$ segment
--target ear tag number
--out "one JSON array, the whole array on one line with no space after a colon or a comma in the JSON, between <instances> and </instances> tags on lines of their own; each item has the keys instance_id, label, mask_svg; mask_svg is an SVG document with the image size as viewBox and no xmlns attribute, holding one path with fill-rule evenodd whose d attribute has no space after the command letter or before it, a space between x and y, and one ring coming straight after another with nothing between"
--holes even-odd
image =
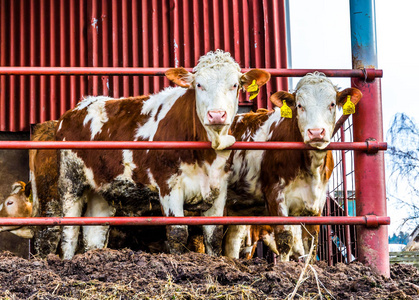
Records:
<instances>
[{"instance_id":1,"label":"ear tag number","mask_svg":"<svg viewBox=\"0 0 419 300\"><path fill-rule=\"evenodd\" d=\"M292 118L292 112L291 108L287 105L285 100L283 100L283 104L280 109L281 115L281 117L286 118Z\"/></svg>"},{"instance_id":2,"label":"ear tag number","mask_svg":"<svg viewBox=\"0 0 419 300\"><path fill-rule=\"evenodd\" d=\"M355 106L352 102L351 99L351 95L349 95L348 94L347 99L346 103L343 106L343 114L346 115L354 114L355 112Z\"/></svg>"},{"instance_id":3,"label":"ear tag number","mask_svg":"<svg viewBox=\"0 0 419 300\"><path fill-rule=\"evenodd\" d=\"M250 94L249 101L252 100L258 95L259 91L259 87L256 83L256 80L254 80L253 79L252 84L250 84L247 88L247 92L251 93Z\"/></svg>"}]
</instances>

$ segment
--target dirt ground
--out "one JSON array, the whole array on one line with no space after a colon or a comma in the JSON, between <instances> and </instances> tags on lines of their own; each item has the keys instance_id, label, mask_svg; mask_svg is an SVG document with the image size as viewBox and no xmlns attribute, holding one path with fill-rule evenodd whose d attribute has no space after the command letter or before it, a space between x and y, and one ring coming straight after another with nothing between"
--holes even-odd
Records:
<instances>
[{"instance_id":1,"label":"dirt ground","mask_svg":"<svg viewBox=\"0 0 419 300\"><path fill-rule=\"evenodd\" d=\"M8 252L0 252L0 299L284 299L293 292L303 267L303 263L290 262L273 265L262 259L242 260L229 259L225 257L210 257L204 254L190 253L182 255L151 254L140 251L103 249L76 255L71 261L62 261L57 256L51 255L44 260L35 259L27 260L13 255ZM315 274L310 267L294 299L320 299L319 288L323 299L419 299L419 272L415 267L407 265L392 265L391 270L391 278L387 279L373 274L369 268L356 262L349 265L339 264L332 268L321 262L313 266Z\"/></svg>"}]
</instances>

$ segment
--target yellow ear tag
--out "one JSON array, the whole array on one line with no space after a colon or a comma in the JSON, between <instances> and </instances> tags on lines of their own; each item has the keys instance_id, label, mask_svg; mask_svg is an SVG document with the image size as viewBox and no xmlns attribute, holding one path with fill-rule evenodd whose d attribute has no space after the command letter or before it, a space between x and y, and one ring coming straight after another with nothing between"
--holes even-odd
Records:
<instances>
[{"instance_id":1,"label":"yellow ear tag","mask_svg":"<svg viewBox=\"0 0 419 300\"><path fill-rule=\"evenodd\" d=\"M292 112L291 108L287 105L285 100L283 100L283 104L280 109L281 115L281 117L286 118L292 118Z\"/></svg>"},{"instance_id":2,"label":"yellow ear tag","mask_svg":"<svg viewBox=\"0 0 419 300\"><path fill-rule=\"evenodd\" d=\"M251 93L250 94L249 100L252 100L258 95L259 91L259 87L256 83L256 80L254 80L253 79L252 84L250 84L247 88L247 92Z\"/></svg>"},{"instance_id":3,"label":"yellow ear tag","mask_svg":"<svg viewBox=\"0 0 419 300\"><path fill-rule=\"evenodd\" d=\"M347 99L346 103L343 106L343 114L346 115L354 114L355 112L355 106L350 99L351 99L351 96L349 95L348 94Z\"/></svg>"}]
</instances>

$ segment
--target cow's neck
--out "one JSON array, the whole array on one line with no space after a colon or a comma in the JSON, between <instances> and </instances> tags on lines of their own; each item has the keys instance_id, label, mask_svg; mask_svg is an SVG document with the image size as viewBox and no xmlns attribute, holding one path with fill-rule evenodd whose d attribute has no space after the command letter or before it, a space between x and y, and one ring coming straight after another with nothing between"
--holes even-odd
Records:
<instances>
[{"instance_id":1,"label":"cow's neck","mask_svg":"<svg viewBox=\"0 0 419 300\"><path fill-rule=\"evenodd\" d=\"M195 91L190 89L176 101L168 112L165 118L160 121L154 140L167 141L209 141L208 135L204 127L201 123L197 114L196 108ZM215 151L211 149L207 150L183 150L181 151L173 150L179 153L182 161L191 162L191 160L197 160L199 161L206 160L210 162L215 159L216 155Z\"/></svg>"}]
</instances>

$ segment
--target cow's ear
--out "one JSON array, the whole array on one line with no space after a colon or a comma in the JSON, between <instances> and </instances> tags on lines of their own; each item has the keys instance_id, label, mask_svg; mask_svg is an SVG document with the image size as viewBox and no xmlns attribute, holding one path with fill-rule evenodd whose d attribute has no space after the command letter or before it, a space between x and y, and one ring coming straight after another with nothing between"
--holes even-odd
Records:
<instances>
[{"instance_id":1,"label":"cow's ear","mask_svg":"<svg viewBox=\"0 0 419 300\"><path fill-rule=\"evenodd\" d=\"M295 106L295 95L284 91L279 91L271 95L270 100L274 105L280 108L283 106L283 101L285 100L288 106Z\"/></svg>"},{"instance_id":2,"label":"cow's ear","mask_svg":"<svg viewBox=\"0 0 419 300\"><path fill-rule=\"evenodd\" d=\"M174 68L170 69L165 72L165 76L171 81L175 83L177 85L185 88L189 88L192 84L194 80L194 75L185 69L181 67L179 68Z\"/></svg>"},{"instance_id":3,"label":"cow's ear","mask_svg":"<svg viewBox=\"0 0 419 300\"><path fill-rule=\"evenodd\" d=\"M26 184L25 188L24 193L25 191L25 195L28 199L31 193L31 183L30 181Z\"/></svg>"},{"instance_id":4,"label":"cow's ear","mask_svg":"<svg viewBox=\"0 0 419 300\"><path fill-rule=\"evenodd\" d=\"M21 190L25 190L25 188L26 184L24 182L20 181L16 182L12 184L12 189L11 194L18 194Z\"/></svg>"},{"instance_id":5,"label":"cow's ear","mask_svg":"<svg viewBox=\"0 0 419 300\"><path fill-rule=\"evenodd\" d=\"M265 84L270 80L271 74L263 70L257 69L253 69L243 74L240 79L240 83L245 89L255 81L259 88Z\"/></svg>"},{"instance_id":6,"label":"cow's ear","mask_svg":"<svg viewBox=\"0 0 419 300\"><path fill-rule=\"evenodd\" d=\"M351 97L351 102L355 105L359 102L362 97L363 96L361 91L359 89L355 88L348 88L338 93L337 94L336 102L339 107L342 107L345 103L347 100L347 96L350 95Z\"/></svg>"}]
</instances>

